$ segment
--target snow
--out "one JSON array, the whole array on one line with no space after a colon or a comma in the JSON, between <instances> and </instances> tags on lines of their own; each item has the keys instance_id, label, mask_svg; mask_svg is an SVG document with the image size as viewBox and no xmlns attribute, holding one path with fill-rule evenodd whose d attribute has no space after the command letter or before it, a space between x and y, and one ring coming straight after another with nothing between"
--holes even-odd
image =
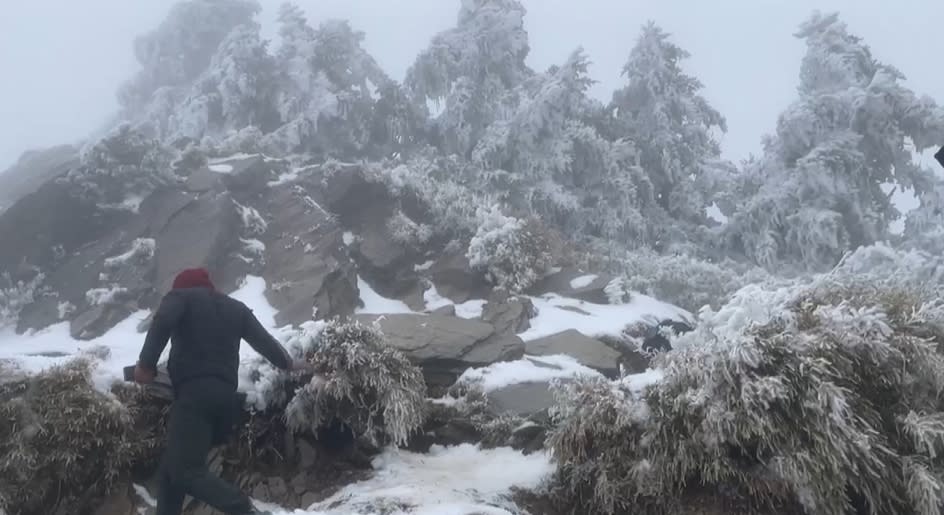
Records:
<instances>
[{"instance_id":1,"label":"snow","mask_svg":"<svg viewBox=\"0 0 944 515\"><path fill-rule=\"evenodd\" d=\"M61 365L81 355L97 354L103 348L107 348L109 352L98 364L93 373L93 382L96 388L107 393L114 382L123 380L123 367L133 365L137 360L145 336L137 331L138 324L147 318L149 311L138 311L127 318L101 337L87 341L75 340L70 336L69 322L62 322L39 331L31 331L18 335L11 329L0 331L0 360L12 360L26 373L37 373L53 366Z\"/></svg>"},{"instance_id":2,"label":"snow","mask_svg":"<svg viewBox=\"0 0 944 515\"><path fill-rule=\"evenodd\" d=\"M127 289L117 286L113 286L109 288L97 288L91 289L86 292L86 298L90 305L99 305L108 304L114 302L116 296L127 293Z\"/></svg>"},{"instance_id":3,"label":"snow","mask_svg":"<svg viewBox=\"0 0 944 515\"><path fill-rule=\"evenodd\" d=\"M661 382L664 377L663 372L657 369L648 369L641 373L628 375L618 380L636 394L641 395L646 387Z\"/></svg>"},{"instance_id":4,"label":"snow","mask_svg":"<svg viewBox=\"0 0 944 515\"><path fill-rule=\"evenodd\" d=\"M433 446L427 455L389 449L374 459L375 475L370 479L347 486L333 496L304 510L290 512L296 515L334 515L362 513L407 513L401 510L385 511L373 507L409 506L409 513L416 515L465 515L471 513L486 515L510 515L514 512L506 499L512 487L536 488L553 472L554 467L548 454L541 452L526 456L509 448L485 449L467 444L454 447ZM510 507L503 510L502 505Z\"/></svg>"},{"instance_id":5,"label":"snow","mask_svg":"<svg viewBox=\"0 0 944 515\"><path fill-rule=\"evenodd\" d=\"M111 257L104 260L104 265L108 268L120 266L140 255L146 256L149 258L153 256L156 248L156 241L152 238L138 238L133 241L131 249L124 253L117 256Z\"/></svg>"},{"instance_id":6,"label":"snow","mask_svg":"<svg viewBox=\"0 0 944 515\"><path fill-rule=\"evenodd\" d=\"M456 316L461 318L472 319L481 318L486 300L478 299L472 299L463 303L455 305Z\"/></svg>"},{"instance_id":7,"label":"snow","mask_svg":"<svg viewBox=\"0 0 944 515\"><path fill-rule=\"evenodd\" d=\"M228 164L210 164L208 167L210 170L217 173L228 174L233 172L233 166Z\"/></svg>"},{"instance_id":8,"label":"snow","mask_svg":"<svg viewBox=\"0 0 944 515\"><path fill-rule=\"evenodd\" d=\"M594 274L589 274L574 278L570 282L570 287L573 289L578 289L585 288L591 285L599 276Z\"/></svg>"},{"instance_id":9,"label":"snow","mask_svg":"<svg viewBox=\"0 0 944 515\"><path fill-rule=\"evenodd\" d=\"M353 244L356 240L356 236L350 231L345 231L342 236L343 243L347 246L349 246Z\"/></svg>"},{"instance_id":10,"label":"snow","mask_svg":"<svg viewBox=\"0 0 944 515\"><path fill-rule=\"evenodd\" d=\"M596 304L552 294L531 298L538 313L531 321L531 327L519 335L523 340L528 341L556 334L570 329L574 329L590 337L609 335L619 335L625 327L637 322L646 322L655 323L664 319L676 319L691 320L693 315L680 308L645 295L634 293L629 303L619 304Z\"/></svg>"},{"instance_id":11,"label":"snow","mask_svg":"<svg viewBox=\"0 0 944 515\"><path fill-rule=\"evenodd\" d=\"M425 307L426 311L432 311L452 304L455 308L456 317L468 319L476 319L481 317L486 300L478 299L469 300L463 303L457 304L439 294L435 286L431 284L429 288L424 293Z\"/></svg>"},{"instance_id":12,"label":"snow","mask_svg":"<svg viewBox=\"0 0 944 515\"><path fill-rule=\"evenodd\" d=\"M441 296L436 289L435 285L431 285L424 293L425 307L427 311L431 311L454 304L452 301Z\"/></svg>"},{"instance_id":13,"label":"snow","mask_svg":"<svg viewBox=\"0 0 944 515\"><path fill-rule=\"evenodd\" d=\"M429 270L435 263L435 261L434 260L430 260L420 264L414 265L414 271L418 272L423 271Z\"/></svg>"},{"instance_id":14,"label":"snow","mask_svg":"<svg viewBox=\"0 0 944 515\"><path fill-rule=\"evenodd\" d=\"M399 300L386 298L382 296L370 287L368 283L358 276L358 288L360 292L360 298L365 305L355 311L359 314L390 314L415 313L405 303Z\"/></svg>"},{"instance_id":15,"label":"snow","mask_svg":"<svg viewBox=\"0 0 944 515\"><path fill-rule=\"evenodd\" d=\"M290 172L287 172L279 175L277 179L273 181L270 181L266 184L270 187L273 187L292 182L298 179L299 175L299 169L294 169Z\"/></svg>"},{"instance_id":16,"label":"snow","mask_svg":"<svg viewBox=\"0 0 944 515\"><path fill-rule=\"evenodd\" d=\"M571 356L563 355L552 355L550 356L526 356L522 359L508 362L501 362L480 368L469 369L460 376L459 381L468 381L480 384L486 392L497 390L511 385L534 382L548 382L555 379L588 376L603 377L600 373L581 364Z\"/></svg>"},{"instance_id":17,"label":"snow","mask_svg":"<svg viewBox=\"0 0 944 515\"><path fill-rule=\"evenodd\" d=\"M222 164L230 161L234 161L243 160L251 158L257 157L261 154L238 153L222 157L209 159L208 163L212 165L218 164Z\"/></svg>"}]
</instances>

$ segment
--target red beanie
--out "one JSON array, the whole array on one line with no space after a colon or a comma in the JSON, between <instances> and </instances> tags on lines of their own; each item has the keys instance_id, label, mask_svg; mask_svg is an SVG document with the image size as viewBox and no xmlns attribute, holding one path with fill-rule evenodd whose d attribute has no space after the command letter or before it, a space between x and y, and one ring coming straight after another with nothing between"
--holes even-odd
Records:
<instances>
[{"instance_id":1,"label":"red beanie","mask_svg":"<svg viewBox=\"0 0 944 515\"><path fill-rule=\"evenodd\" d=\"M175 278L173 284L173 289L190 288L205 287L203 288L215 289L213 284L206 269L202 268L193 268L181 271Z\"/></svg>"}]
</instances>

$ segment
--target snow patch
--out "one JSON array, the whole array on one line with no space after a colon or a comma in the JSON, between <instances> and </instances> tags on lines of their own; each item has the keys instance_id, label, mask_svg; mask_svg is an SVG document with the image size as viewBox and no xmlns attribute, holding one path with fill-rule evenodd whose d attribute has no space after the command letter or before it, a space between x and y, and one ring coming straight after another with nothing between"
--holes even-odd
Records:
<instances>
[{"instance_id":1,"label":"snow patch","mask_svg":"<svg viewBox=\"0 0 944 515\"><path fill-rule=\"evenodd\" d=\"M298 179L299 176L298 169L295 169L290 172L280 174L276 180L270 181L266 184L270 187L273 187L292 182Z\"/></svg>"},{"instance_id":2,"label":"snow patch","mask_svg":"<svg viewBox=\"0 0 944 515\"><path fill-rule=\"evenodd\" d=\"M127 293L128 289L118 286L113 286L109 288L97 288L91 289L86 292L86 299L90 305L101 305L114 303L117 296Z\"/></svg>"},{"instance_id":3,"label":"snow patch","mask_svg":"<svg viewBox=\"0 0 944 515\"><path fill-rule=\"evenodd\" d=\"M212 171L218 173L224 174L228 174L233 172L233 166L229 164L211 164L207 167Z\"/></svg>"},{"instance_id":4,"label":"snow patch","mask_svg":"<svg viewBox=\"0 0 944 515\"><path fill-rule=\"evenodd\" d=\"M435 264L435 260L430 260L426 262L421 264L414 265L414 271L419 272L428 270Z\"/></svg>"},{"instance_id":5,"label":"snow patch","mask_svg":"<svg viewBox=\"0 0 944 515\"><path fill-rule=\"evenodd\" d=\"M153 257L156 247L156 241L151 238L138 238L133 241L131 249L124 253L117 256L111 257L104 260L104 264L106 268L113 268L123 265L128 262L137 257L141 257L145 259L149 259Z\"/></svg>"},{"instance_id":6,"label":"snow patch","mask_svg":"<svg viewBox=\"0 0 944 515\"><path fill-rule=\"evenodd\" d=\"M480 384L486 392L492 391L516 384L535 382L548 382L555 379L583 376L603 377L600 373L581 364L571 356L563 355L552 355L550 356L526 356L522 359L509 362L500 362L481 368L469 369L460 376L459 381L470 381Z\"/></svg>"},{"instance_id":7,"label":"snow patch","mask_svg":"<svg viewBox=\"0 0 944 515\"><path fill-rule=\"evenodd\" d=\"M518 335L524 340L528 341L556 334L571 329L576 330L592 338L610 335L619 335L626 326L639 322L657 323L665 319L675 319L692 320L692 315L679 307L666 303L645 295L633 293L629 303L619 304L596 304L552 294L539 297L530 297L538 315L531 320L531 327Z\"/></svg>"},{"instance_id":8,"label":"snow patch","mask_svg":"<svg viewBox=\"0 0 944 515\"><path fill-rule=\"evenodd\" d=\"M342 236L343 243L347 246L349 246L353 244L356 240L356 236L350 231L345 231Z\"/></svg>"},{"instance_id":9,"label":"snow patch","mask_svg":"<svg viewBox=\"0 0 944 515\"><path fill-rule=\"evenodd\" d=\"M618 381L626 386L638 396L643 394L645 389L649 386L656 384L662 381L664 377L663 371L657 369L648 369L641 373L627 375Z\"/></svg>"},{"instance_id":10,"label":"snow patch","mask_svg":"<svg viewBox=\"0 0 944 515\"><path fill-rule=\"evenodd\" d=\"M431 311L454 304L452 301L441 296L434 285L431 285L424 293L425 308L427 311Z\"/></svg>"},{"instance_id":11,"label":"snow patch","mask_svg":"<svg viewBox=\"0 0 944 515\"><path fill-rule=\"evenodd\" d=\"M243 160L251 158L257 157L261 154L238 153L227 156L209 159L208 163L212 165L225 163L229 161Z\"/></svg>"},{"instance_id":12,"label":"snow patch","mask_svg":"<svg viewBox=\"0 0 944 515\"><path fill-rule=\"evenodd\" d=\"M472 299L460 304L455 304L456 316L458 317L468 319L476 319L481 318L486 300L478 299Z\"/></svg>"},{"instance_id":13,"label":"snow patch","mask_svg":"<svg viewBox=\"0 0 944 515\"><path fill-rule=\"evenodd\" d=\"M368 283L358 276L357 282L360 293L360 298L364 305L355 312L359 314L391 314L414 313L405 303L399 300L386 298L377 293Z\"/></svg>"},{"instance_id":14,"label":"snow patch","mask_svg":"<svg viewBox=\"0 0 944 515\"><path fill-rule=\"evenodd\" d=\"M378 506L411 506L409 513L416 515L461 515L471 513L486 515L510 515L517 512L507 498L512 487L533 489L555 470L549 455L543 452L526 455L508 448L484 449L468 444L452 447L433 446L427 455L389 449L374 459L375 474L371 479L347 486L333 496L302 511L296 511L295 515L338 515L342 514L388 512L372 508Z\"/></svg>"},{"instance_id":15,"label":"snow patch","mask_svg":"<svg viewBox=\"0 0 944 515\"><path fill-rule=\"evenodd\" d=\"M591 285L600 276L593 274L589 274L574 278L570 282L570 287L573 289L578 289L585 288Z\"/></svg>"}]
</instances>

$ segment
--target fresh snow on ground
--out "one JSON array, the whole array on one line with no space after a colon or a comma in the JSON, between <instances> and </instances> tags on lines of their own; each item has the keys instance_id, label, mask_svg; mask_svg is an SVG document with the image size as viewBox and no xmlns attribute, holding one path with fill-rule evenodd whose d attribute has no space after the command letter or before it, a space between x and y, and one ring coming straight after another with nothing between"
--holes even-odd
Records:
<instances>
[{"instance_id":1,"label":"fresh snow on ground","mask_svg":"<svg viewBox=\"0 0 944 515\"><path fill-rule=\"evenodd\" d=\"M355 241L356 240L356 236L350 231L345 231L342 235L342 240L345 245L348 246L352 245Z\"/></svg>"},{"instance_id":2,"label":"fresh snow on ground","mask_svg":"<svg viewBox=\"0 0 944 515\"><path fill-rule=\"evenodd\" d=\"M623 304L596 304L552 294L531 298L538 315L530 321L531 327L518 335L524 340L528 341L556 334L570 329L574 329L590 337L597 337L607 335L619 335L626 326L641 321L656 323L665 318L690 320L692 315L680 308L645 295L634 293L630 302Z\"/></svg>"},{"instance_id":3,"label":"fresh snow on ground","mask_svg":"<svg viewBox=\"0 0 944 515\"><path fill-rule=\"evenodd\" d=\"M462 303L457 304L450 300L440 295L434 285L432 285L424 292L425 310L430 311L451 305L455 306L455 313L457 317L468 319L476 319L481 317L486 301L481 299L472 299Z\"/></svg>"},{"instance_id":4,"label":"fresh snow on ground","mask_svg":"<svg viewBox=\"0 0 944 515\"><path fill-rule=\"evenodd\" d=\"M396 299L385 298L378 293L364 280L359 275L357 281L360 294L360 298L364 305L355 312L359 314L386 314L415 313L404 302Z\"/></svg>"},{"instance_id":5,"label":"fresh snow on ground","mask_svg":"<svg viewBox=\"0 0 944 515\"><path fill-rule=\"evenodd\" d=\"M423 515L466 515L470 513L485 515L510 515L515 512L508 497L511 487L536 488L554 469L549 456L542 452L528 455L506 448L484 450L476 446L467 444L454 447L434 446L427 455L389 449L374 459L375 475L370 479L347 486L333 496L304 510L291 512L275 509L275 513L291 513L295 515L344 515L376 513ZM274 509L271 505L259 505L266 509Z\"/></svg>"},{"instance_id":6,"label":"fresh snow on ground","mask_svg":"<svg viewBox=\"0 0 944 515\"><path fill-rule=\"evenodd\" d=\"M581 364L575 359L566 355L552 355L550 356L526 356L522 359L514 361L495 363L481 368L469 369L460 376L460 381L467 381L479 383L486 392L497 390L512 385L533 382L546 382L560 378L571 378L579 376L590 376L603 377L600 373Z\"/></svg>"},{"instance_id":7,"label":"fresh snow on ground","mask_svg":"<svg viewBox=\"0 0 944 515\"><path fill-rule=\"evenodd\" d=\"M207 167L212 171L217 173L228 174L233 172L233 166L228 164L222 163L224 164L211 164Z\"/></svg>"},{"instance_id":8,"label":"fresh snow on ground","mask_svg":"<svg viewBox=\"0 0 944 515\"><path fill-rule=\"evenodd\" d=\"M579 289L587 287L591 285L598 277L598 275L593 274L589 274L574 278L570 282L570 287L574 289Z\"/></svg>"}]
</instances>

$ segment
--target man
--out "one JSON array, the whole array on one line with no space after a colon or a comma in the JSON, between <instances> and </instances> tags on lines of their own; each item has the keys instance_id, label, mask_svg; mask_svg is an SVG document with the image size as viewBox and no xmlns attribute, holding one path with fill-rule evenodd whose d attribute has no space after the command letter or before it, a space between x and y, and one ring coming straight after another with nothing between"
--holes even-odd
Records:
<instances>
[{"instance_id":1,"label":"man","mask_svg":"<svg viewBox=\"0 0 944 515\"><path fill-rule=\"evenodd\" d=\"M168 369L175 397L168 425L168 438L162 464L156 514L161 515L180 515L186 494L225 513L236 515L258 514L248 497L237 488L211 473L206 463L210 448L226 439L235 424L240 340L244 339L258 352L279 368L285 370L301 370L306 368L304 363L295 363L280 343L267 332L249 308L242 303L216 291L206 269L186 269L175 278L172 290L163 298L150 326L133 376L136 382L146 384L154 381L158 359L172 337Z\"/></svg>"}]
</instances>

